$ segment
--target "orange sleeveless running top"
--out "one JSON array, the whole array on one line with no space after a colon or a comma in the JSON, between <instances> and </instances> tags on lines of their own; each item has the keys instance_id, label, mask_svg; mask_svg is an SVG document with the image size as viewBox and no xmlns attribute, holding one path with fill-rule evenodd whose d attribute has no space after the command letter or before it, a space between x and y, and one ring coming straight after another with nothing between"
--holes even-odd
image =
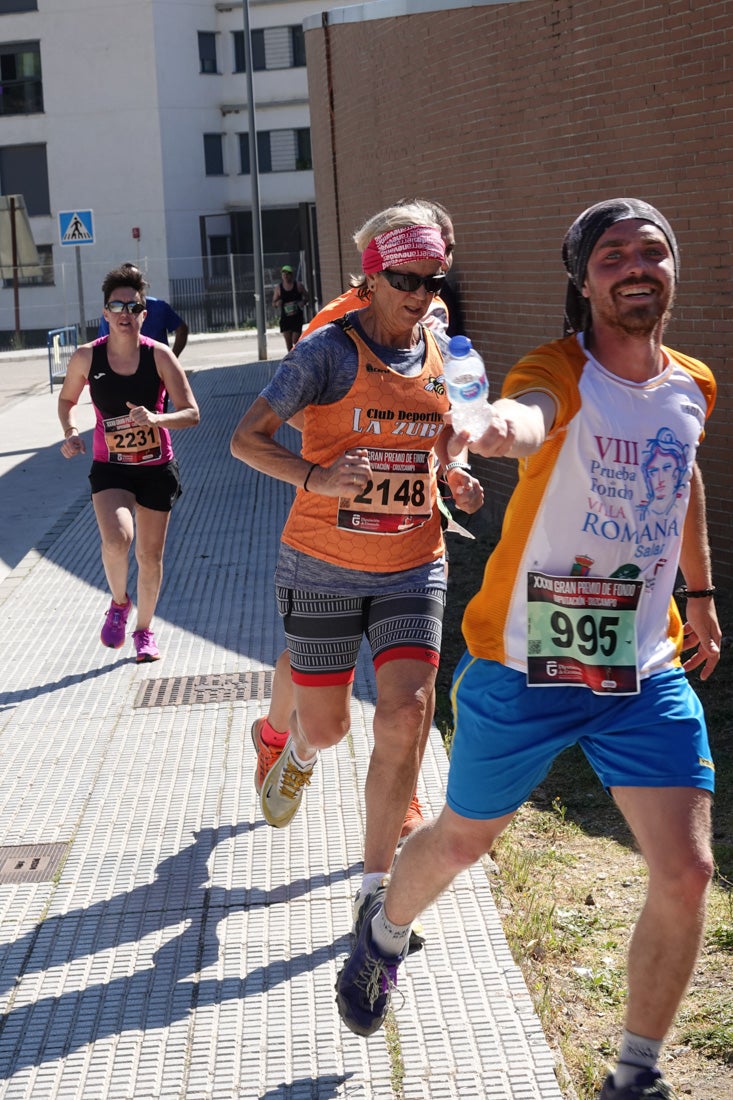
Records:
<instances>
[{"instance_id":1,"label":"orange sleeveless running top","mask_svg":"<svg viewBox=\"0 0 733 1100\"><path fill-rule=\"evenodd\" d=\"M300 338L308 335L312 332L341 317L348 312L365 308L369 303L368 299L359 298L357 287L350 287L349 289L325 305L311 320L304 328Z\"/></svg>"},{"instance_id":2,"label":"orange sleeveless running top","mask_svg":"<svg viewBox=\"0 0 733 1100\"><path fill-rule=\"evenodd\" d=\"M439 509L433 507L438 490L432 449L443 427L443 413L450 407L442 384L443 360L433 335L423 327L426 355L421 372L413 377L404 377L380 361L347 321L340 324L357 348L358 360L357 374L350 390L341 400L327 405L309 405L304 411L303 458L327 467L346 451L358 447L368 447L373 480L366 490L353 499L333 498L299 489L281 537L284 543L303 553L344 568L390 574L436 561L444 551Z\"/></svg>"}]
</instances>

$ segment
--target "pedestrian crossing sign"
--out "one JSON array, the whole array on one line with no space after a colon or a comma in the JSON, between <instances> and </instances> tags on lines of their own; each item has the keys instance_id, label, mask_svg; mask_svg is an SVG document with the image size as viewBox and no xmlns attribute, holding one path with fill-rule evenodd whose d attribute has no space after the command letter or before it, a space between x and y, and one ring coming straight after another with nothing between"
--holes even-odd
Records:
<instances>
[{"instance_id":1,"label":"pedestrian crossing sign","mask_svg":"<svg viewBox=\"0 0 733 1100\"><path fill-rule=\"evenodd\" d=\"M74 211L60 212L58 216L60 240L61 245L71 245L94 244L93 212L89 210L78 210Z\"/></svg>"}]
</instances>

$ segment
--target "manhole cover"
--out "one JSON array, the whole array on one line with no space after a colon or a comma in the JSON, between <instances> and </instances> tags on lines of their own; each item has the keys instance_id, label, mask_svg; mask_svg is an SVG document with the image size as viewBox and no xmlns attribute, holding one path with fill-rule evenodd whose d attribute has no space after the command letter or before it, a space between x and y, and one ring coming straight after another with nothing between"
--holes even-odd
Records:
<instances>
[{"instance_id":1,"label":"manhole cover","mask_svg":"<svg viewBox=\"0 0 733 1100\"><path fill-rule=\"evenodd\" d=\"M0 884L39 882L52 879L62 860L68 847L68 843L51 843L0 847Z\"/></svg>"},{"instance_id":2,"label":"manhole cover","mask_svg":"<svg viewBox=\"0 0 733 1100\"><path fill-rule=\"evenodd\" d=\"M134 705L138 708L202 704L213 702L260 700L269 699L272 691L272 671L261 671L218 675L214 674L147 680L141 687Z\"/></svg>"}]
</instances>

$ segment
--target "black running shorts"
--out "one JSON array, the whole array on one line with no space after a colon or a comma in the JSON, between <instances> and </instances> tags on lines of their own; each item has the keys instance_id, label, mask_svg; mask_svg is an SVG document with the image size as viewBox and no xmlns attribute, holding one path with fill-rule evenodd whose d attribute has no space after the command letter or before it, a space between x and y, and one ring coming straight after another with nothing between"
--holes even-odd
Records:
<instances>
[{"instance_id":1,"label":"black running shorts","mask_svg":"<svg viewBox=\"0 0 733 1100\"><path fill-rule=\"evenodd\" d=\"M144 467L122 464L94 461L89 474L92 495L108 489L123 489L133 494L138 505L155 511L170 512L174 503L182 493L180 478L177 462L173 460L168 463Z\"/></svg>"}]
</instances>

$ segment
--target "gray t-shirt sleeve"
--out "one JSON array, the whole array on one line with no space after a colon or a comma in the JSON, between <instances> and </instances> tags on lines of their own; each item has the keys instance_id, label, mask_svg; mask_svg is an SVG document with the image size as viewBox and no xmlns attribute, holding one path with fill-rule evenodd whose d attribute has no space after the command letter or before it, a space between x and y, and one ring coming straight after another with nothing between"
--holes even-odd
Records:
<instances>
[{"instance_id":1,"label":"gray t-shirt sleeve","mask_svg":"<svg viewBox=\"0 0 733 1100\"><path fill-rule=\"evenodd\" d=\"M358 365L358 356L354 343L337 325L329 324L300 340L284 358L272 379L260 394L268 403L279 418L286 421L308 405L331 404L343 398L353 385Z\"/></svg>"},{"instance_id":2,"label":"gray t-shirt sleeve","mask_svg":"<svg viewBox=\"0 0 733 1100\"><path fill-rule=\"evenodd\" d=\"M302 338L282 361L273 378L260 394L268 403L279 418L286 421L308 405L322 405L335 403L345 397L353 385L358 370L358 353L354 343L338 324L331 323ZM348 315L358 333L380 361L399 373L409 377L420 373L426 351L425 342L421 331L415 346L406 348L375 345L365 334L359 321L359 310Z\"/></svg>"}]
</instances>

